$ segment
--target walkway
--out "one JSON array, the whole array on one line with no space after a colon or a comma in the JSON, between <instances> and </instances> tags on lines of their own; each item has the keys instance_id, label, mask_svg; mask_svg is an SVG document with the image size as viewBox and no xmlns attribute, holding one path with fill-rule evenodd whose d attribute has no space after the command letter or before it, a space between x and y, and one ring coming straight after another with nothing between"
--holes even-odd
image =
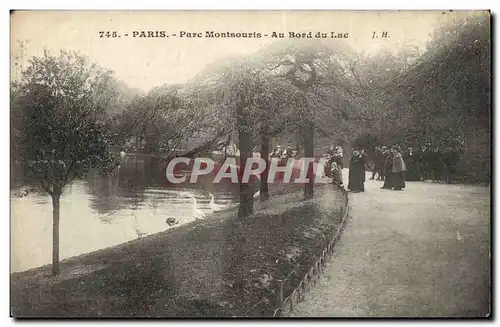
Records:
<instances>
[{"instance_id":1,"label":"walkway","mask_svg":"<svg viewBox=\"0 0 500 327\"><path fill-rule=\"evenodd\" d=\"M485 316L489 313L490 241L490 203L489 188L471 186L408 182L405 190L401 192L380 189L380 182L367 180L365 193L350 194L350 215L348 223L324 274L317 285L296 308L293 316L326 317L408 317ZM347 180L347 170L344 170L344 179Z\"/></svg>"}]
</instances>

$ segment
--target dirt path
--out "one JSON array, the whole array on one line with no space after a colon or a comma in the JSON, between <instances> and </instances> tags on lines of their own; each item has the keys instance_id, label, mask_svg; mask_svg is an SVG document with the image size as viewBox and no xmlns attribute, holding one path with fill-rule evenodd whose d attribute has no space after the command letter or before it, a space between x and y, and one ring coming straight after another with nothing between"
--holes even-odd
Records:
<instances>
[{"instance_id":1,"label":"dirt path","mask_svg":"<svg viewBox=\"0 0 500 327\"><path fill-rule=\"evenodd\" d=\"M489 188L471 186L408 182L405 190L401 192L380 189L380 182L367 180L365 193L350 194L350 217L333 257L329 262L325 273L317 285L296 308L293 316L382 317L486 316L489 312L490 244L490 203ZM346 169L343 178L348 179Z\"/></svg>"}]
</instances>

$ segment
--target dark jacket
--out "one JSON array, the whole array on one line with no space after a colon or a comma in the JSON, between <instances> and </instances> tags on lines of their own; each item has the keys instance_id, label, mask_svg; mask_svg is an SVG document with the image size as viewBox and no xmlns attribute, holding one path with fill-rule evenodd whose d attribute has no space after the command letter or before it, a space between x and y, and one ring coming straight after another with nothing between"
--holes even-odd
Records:
<instances>
[{"instance_id":1,"label":"dark jacket","mask_svg":"<svg viewBox=\"0 0 500 327\"><path fill-rule=\"evenodd\" d=\"M349 167L349 180L348 189L355 190L363 190L363 183L365 180L365 166L366 162L364 156L352 156Z\"/></svg>"},{"instance_id":2,"label":"dark jacket","mask_svg":"<svg viewBox=\"0 0 500 327\"><path fill-rule=\"evenodd\" d=\"M392 172L393 166L393 159L394 157L392 153L389 153L386 157L385 159L384 168L383 172L385 177L389 176Z\"/></svg>"}]
</instances>

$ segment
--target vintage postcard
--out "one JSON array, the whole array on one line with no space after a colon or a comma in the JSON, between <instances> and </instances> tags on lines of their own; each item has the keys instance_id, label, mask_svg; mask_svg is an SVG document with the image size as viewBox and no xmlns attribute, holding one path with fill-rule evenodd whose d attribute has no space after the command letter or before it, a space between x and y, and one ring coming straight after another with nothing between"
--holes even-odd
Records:
<instances>
[{"instance_id":1,"label":"vintage postcard","mask_svg":"<svg viewBox=\"0 0 500 327\"><path fill-rule=\"evenodd\" d=\"M10 158L11 249L10 253L11 317L132 317L136 318L181 317L386 317L432 318L437 317L491 317L491 12L485 11L30 11L11 11Z\"/></svg>"}]
</instances>

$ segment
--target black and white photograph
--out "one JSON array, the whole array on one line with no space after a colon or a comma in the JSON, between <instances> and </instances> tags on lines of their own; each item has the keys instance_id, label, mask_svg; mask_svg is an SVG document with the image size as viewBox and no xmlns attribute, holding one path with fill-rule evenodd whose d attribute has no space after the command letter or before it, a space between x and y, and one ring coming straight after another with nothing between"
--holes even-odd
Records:
<instances>
[{"instance_id":1,"label":"black and white photograph","mask_svg":"<svg viewBox=\"0 0 500 327\"><path fill-rule=\"evenodd\" d=\"M492 318L492 214L491 210L492 152L492 13L487 10L148 10L11 10L10 15L10 155L10 316L16 318Z\"/></svg>"}]
</instances>

